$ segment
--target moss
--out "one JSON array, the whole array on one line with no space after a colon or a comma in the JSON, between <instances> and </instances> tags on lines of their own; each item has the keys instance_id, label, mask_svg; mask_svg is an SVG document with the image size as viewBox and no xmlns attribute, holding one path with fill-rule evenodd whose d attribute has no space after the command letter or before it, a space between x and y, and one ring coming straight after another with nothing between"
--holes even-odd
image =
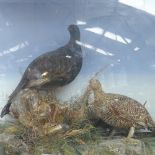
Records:
<instances>
[{"instance_id":1,"label":"moss","mask_svg":"<svg viewBox=\"0 0 155 155\"><path fill-rule=\"evenodd\" d=\"M76 152L75 148L77 145L86 144L94 142L96 135L93 134L95 130L93 128L90 124L90 126L86 125L81 129L79 127L84 125L81 125L77 126L77 124L73 127L72 125L72 129L66 132L67 133L63 133L56 135L47 135L49 136L38 137L34 142L34 146L33 148L36 155L40 154L41 153L51 153L60 152L60 151L67 155L72 154L76 154Z\"/></svg>"},{"instance_id":2,"label":"moss","mask_svg":"<svg viewBox=\"0 0 155 155\"><path fill-rule=\"evenodd\" d=\"M150 137L148 138L143 138L142 141L144 142L145 146L146 154L149 155L155 155L155 137Z\"/></svg>"},{"instance_id":3,"label":"moss","mask_svg":"<svg viewBox=\"0 0 155 155\"><path fill-rule=\"evenodd\" d=\"M23 149L28 150L31 154L36 155L40 155L43 153L49 154L56 153L61 153L64 155L96 155L94 154L103 155L121 155L118 153L122 148L124 152L125 150L127 154L135 153L132 146L130 150L126 147L120 142L118 146L118 140L114 141L103 140L103 136L107 135L107 132L104 132L102 128L98 128L93 126L89 119L88 111L86 101L87 103L87 95L85 94L78 99L73 103L71 102L62 106L58 101L53 99L54 98L52 94L44 95L40 92L32 91L27 91L28 100L25 96L25 94L21 94L21 96L19 96L21 99L19 103L22 108L20 110L24 109L24 111L18 111L18 119L17 123L13 124L6 125L0 126L0 132L3 133L3 132L15 135L14 144L10 143L6 145L7 155L18 155ZM148 154L151 155L155 154L154 149L151 148L155 146L154 145L153 141L147 141L146 146L150 147ZM60 126L62 125L66 125L70 126L66 129L58 130L55 133L54 127ZM33 101L32 103L31 97L39 100L37 106L33 106ZM15 105L13 111L15 114L18 106ZM93 116L96 122L96 117ZM25 106L28 108L23 108ZM30 108L26 106L32 107ZM92 116L92 112L90 115ZM21 144L18 142L22 142Z\"/></svg>"},{"instance_id":4,"label":"moss","mask_svg":"<svg viewBox=\"0 0 155 155\"><path fill-rule=\"evenodd\" d=\"M20 141L24 142L32 154L36 155L40 155L42 153L49 153L62 152L65 154L76 154L76 146L85 144L89 144L93 143L100 137L99 133L96 128L93 127L90 123L91 122L84 120L86 121L80 122L75 122L71 124L70 130L61 132L54 134L44 135L40 135L32 128L27 128L20 123L16 123L16 124L10 126L6 126L3 131L9 133L7 132L12 133L12 131L15 135L15 139L14 142L16 142ZM18 145L18 143L16 144L7 144L6 147L7 153L8 155L12 153L12 155L15 154L17 155L23 148L15 148L15 145Z\"/></svg>"}]
</instances>

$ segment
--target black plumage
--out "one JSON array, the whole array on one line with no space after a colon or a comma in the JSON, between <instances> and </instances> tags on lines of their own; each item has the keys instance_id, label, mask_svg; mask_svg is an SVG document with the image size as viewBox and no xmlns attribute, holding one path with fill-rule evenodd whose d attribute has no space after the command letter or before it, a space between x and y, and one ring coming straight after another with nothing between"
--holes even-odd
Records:
<instances>
[{"instance_id":1,"label":"black plumage","mask_svg":"<svg viewBox=\"0 0 155 155\"><path fill-rule=\"evenodd\" d=\"M31 62L25 71L21 80L12 94L11 94L7 103L3 109L1 113L1 117L5 116L4 115L9 113L9 109L12 101L17 94L18 94L21 89L30 88L40 89L48 87L53 87L62 86L67 84L74 80L81 68L82 64L82 53L81 46L77 44L77 41L80 41L80 33L79 29L77 25L71 25L67 28L70 33L70 39L68 43L64 46L57 49L53 51L48 52L42 55L41 55Z\"/></svg>"}]
</instances>

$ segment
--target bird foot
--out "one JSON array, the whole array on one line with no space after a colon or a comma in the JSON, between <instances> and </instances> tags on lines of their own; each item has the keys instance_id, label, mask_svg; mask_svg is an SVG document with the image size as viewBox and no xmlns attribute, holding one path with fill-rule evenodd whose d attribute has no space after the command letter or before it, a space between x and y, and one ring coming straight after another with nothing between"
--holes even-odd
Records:
<instances>
[{"instance_id":1,"label":"bird foot","mask_svg":"<svg viewBox=\"0 0 155 155\"><path fill-rule=\"evenodd\" d=\"M125 144L129 144L138 145L141 141L137 139L131 138L127 138L129 137L122 139L122 142Z\"/></svg>"}]
</instances>

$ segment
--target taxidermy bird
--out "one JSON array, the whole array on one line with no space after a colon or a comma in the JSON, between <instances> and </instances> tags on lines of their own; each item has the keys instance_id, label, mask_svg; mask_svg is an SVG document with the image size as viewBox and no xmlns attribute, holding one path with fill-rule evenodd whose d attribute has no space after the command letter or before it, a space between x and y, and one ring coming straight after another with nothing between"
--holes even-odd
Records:
<instances>
[{"instance_id":1,"label":"taxidermy bird","mask_svg":"<svg viewBox=\"0 0 155 155\"><path fill-rule=\"evenodd\" d=\"M146 106L139 103L139 102L133 99L123 95L109 93L105 93L102 89L101 83L96 79L91 79L89 84L88 91L88 103L89 111L94 115L99 118L103 121L111 126L118 128L129 128L130 130L128 136L129 139L133 136L135 127L136 128L151 128L155 127L155 124L152 119L145 107Z\"/></svg>"},{"instance_id":2,"label":"taxidermy bird","mask_svg":"<svg viewBox=\"0 0 155 155\"><path fill-rule=\"evenodd\" d=\"M9 113L9 108L13 99L21 89L30 88L41 89L49 87L56 87L65 85L73 81L79 72L82 66L82 53L81 46L75 42L80 41L80 33L79 29L77 25L71 25L67 28L70 33L70 39L68 43L64 46L57 49L53 51L48 52L38 57L31 62L25 71L20 82L19 83L16 88L10 96L8 101L1 113L1 117L5 116L4 115Z\"/></svg>"}]
</instances>

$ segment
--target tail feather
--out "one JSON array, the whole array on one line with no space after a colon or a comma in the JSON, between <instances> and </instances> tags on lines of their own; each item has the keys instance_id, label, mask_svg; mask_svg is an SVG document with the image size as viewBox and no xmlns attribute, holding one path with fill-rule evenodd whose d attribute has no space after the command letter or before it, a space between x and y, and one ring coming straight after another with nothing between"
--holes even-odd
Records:
<instances>
[{"instance_id":1,"label":"tail feather","mask_svg":"<svg viewBox=\"0 0 155 155\"><path fill-rule=\"evenodd\" d=\"M150 120L148 124L148 129L152 131L155 131L155 123L153 119L151 117Z\"/></svg>"},{"instance_id":2,"label":"tail feather","mask_svg":"<svg viewBox=\"0 0 155 155\"><path fill-rule=\"evenodd\" d=\"M1 116L1 118L5 116L4 115L8 114L10 112L9 108L10 110L11 102L8 102L4 107L1 112L0 118Z\"/></svg>"},{"instance_id":3,"label":"tail feather","mask_svg":"<svg viewBox=\"0 0 155 155\"><path fill-rule=\"evenodd\" d=\"M19 92L19 91L25 87L27 80L26 76L27 78L26 73L27 75L27 69L24 73L24 74L21 80L14 91L13 92L9 97L9 99L7 103L2 110L1 113L0 117L2 117L0 118L5 117L3 116L7 114L11 111L9 110L12 102L12 100Z\"/></svg>"}]
</instances>

